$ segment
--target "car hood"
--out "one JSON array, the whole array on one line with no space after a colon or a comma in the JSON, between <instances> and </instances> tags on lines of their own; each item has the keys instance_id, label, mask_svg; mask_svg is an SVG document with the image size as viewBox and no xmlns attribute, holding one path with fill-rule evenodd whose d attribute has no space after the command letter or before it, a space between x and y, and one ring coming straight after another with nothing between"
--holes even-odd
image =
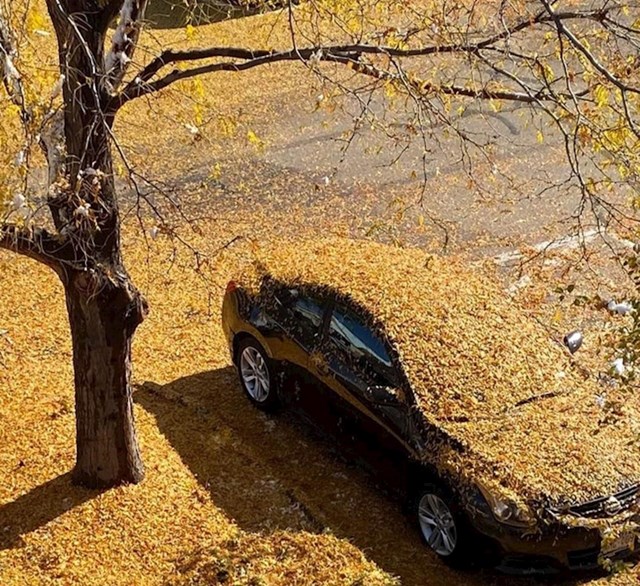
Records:
<instances>
[{"instance_id":1,"label":"car hood","mask_svg":"<svg viewBox=\"0 0 640 586\"><path fill-rule=\"evenodd\" d=\"M453 468L471 480L489 478L500 483L511 492L529 501L543 502L556 507L588 501L603 496L613 494L640 481L640 406L637 399L623 395L619 402L605 407L592 391L598 387L594 385L562 396L542 396L513 407L493 418L463 421L439 421L438 426L458 448L439 450L440 464L446 468Z\"/></svg>"}]
</instances>

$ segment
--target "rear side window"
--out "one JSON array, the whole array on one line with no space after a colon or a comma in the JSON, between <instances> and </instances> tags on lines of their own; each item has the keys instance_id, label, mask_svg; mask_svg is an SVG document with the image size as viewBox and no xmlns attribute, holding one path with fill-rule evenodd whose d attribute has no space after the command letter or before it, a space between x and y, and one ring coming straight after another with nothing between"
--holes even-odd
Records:
<instances>
[{"instance_id":1,"label":"rear side window","mask_svg":"<svg viewBox=\"0 0 640 586\"><path fill-rule=\"evenodd\" d=\"M302 293L296 289L283 289L276 293L277 299L284 311L284 324L285 328L293 338L307 348L311 347L316 341L322 325L324 308L318 299Z\"/></svg>"},{"instance_id":2,"label":"rear side window","mask_svg":"<svg viewBox=\"0 0 640 586\"><path fill-rule=\"evenodd\" d=\"M347 309L337 306L332 315L328 336L330 348L345 365L370 385L392 385L393 373L393 366L384 341L369 328L363 324L361 319L353 312Z\"/></svg>"},{"instance_id":3,"label":"rear side window","mask_svg":"<svg viewBox=\"0 0 640 586\"><path fill-rule=\"evenodd\" d=\"M300 296L295 302L292 308L297 327L297 332L300 336L302 341L312 342L319 332L322 322L323 310L318 301L310 297Z\"/></svg>"}]
</instances>

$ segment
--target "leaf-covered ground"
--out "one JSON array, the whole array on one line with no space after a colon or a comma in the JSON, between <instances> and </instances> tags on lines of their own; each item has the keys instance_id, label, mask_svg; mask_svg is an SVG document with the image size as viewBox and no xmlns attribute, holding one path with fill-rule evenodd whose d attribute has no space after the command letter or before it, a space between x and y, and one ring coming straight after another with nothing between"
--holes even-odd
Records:
<instances>
[{"instance_id":1,"label":"leaf-covered ground","mask_svg":"<svg viewBox=\"0 0 640 586\"><path fill-rule=\"evenodd\" d=\"M134 270L154 306L154 315L139 334L136 351L137 374L136 413L148 476L143 484L102 493L71 487L69 473L73 463L74 424L69 342L60 287L55 278L33 264L2 256L2 283L13 283L3 291L0 311L5 331L0 407L2 453L0 457L0 582L4 584L55 583L137 584L187 580L201 552L206 552L207 564L216 564L241 584L259 584L261 577L274 584L288 584L297 573L320 583L385 583L386 577L353 546L323 531L326 525L299 500L300 484L290 483L274 471L274 462L289 460L294 452L312 465L299 481L307 483L327 470L313 443L288 427L274 432L274 424L250 410L240 398L218 325L219 280L212 284L213 305L210 309L207 290L189 269L166 272L168 259L152 254L149 264ZM263 452L266 440L275 449Z\"/></svg>"},{"instance_id":2,"label":"leaf-covered ground","mask_svg":"<svg viewBox=\"0 0 640 586\"><path fill-rule=\"evenodd\" d=\"M127 237L128 261L135 279L149 297L153 310L135 342L136 415L147 473L144 483L100 493L72 487L68 476L73 464L74 419L70 352L62 291L54 276L33 263L4 254L0 257L2 336L4 365L0 371L0 578L2 584L356 584L390 584L398 576L403 584L508 584L513 582L490 573L457 574L447 569L420 545L419 538L394 502L382 494L362 471L336 456L332 445L287 414L270 419L254 410L241 395L219 325L219 307L224 284L252 248L244 241L215 256L215 269L203 279L192 271L190 253L173 254L172 247L161 238L148 249L140 238ZM197 242L201 250L213 253L236 231L260 224L262 218L246 216L246 223L235 224L231 232L209 225ZM634 583L635 577L619 575L614 583Z\"/></svg>"}]
</instances>

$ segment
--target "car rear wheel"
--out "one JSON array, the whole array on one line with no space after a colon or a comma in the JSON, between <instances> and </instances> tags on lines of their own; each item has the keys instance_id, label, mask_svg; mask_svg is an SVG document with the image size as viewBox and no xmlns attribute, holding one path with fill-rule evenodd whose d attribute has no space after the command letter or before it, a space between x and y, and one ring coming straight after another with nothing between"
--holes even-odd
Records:
<instances>
[{"instance_id":1,"label":"car rear wheel","mask_svg":"<svg viewBox=\"0 0 640 586\"><path fill-rule=\"evenodd\" d=\"M474 566L475 558L472 545L472 534L469 523L453 497L449 492L438 486L430 484L425 486L419 492L415 502L415 511L421 536L426 545L448 565L459 568Z\"/></svg>"},{"instance_id":2,"label":"car rear wheel","mask_svg":"<svg viewBox=\"0 0 640 586\"><path fill-rule=\"evenodd\" d=\"M271 362L265 351L259 343L252 338L246 338L240 342L237 354L237 367L242 388L252 403L259 408L265 410L272 410L279 404L276 390L275 379Z\"/></svg>"}]
</instances>

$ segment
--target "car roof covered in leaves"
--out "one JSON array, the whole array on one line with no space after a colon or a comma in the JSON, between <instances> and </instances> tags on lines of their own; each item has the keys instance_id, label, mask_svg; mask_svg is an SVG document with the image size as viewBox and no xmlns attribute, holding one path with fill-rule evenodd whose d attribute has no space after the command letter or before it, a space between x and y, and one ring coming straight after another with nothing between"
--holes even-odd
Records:
<instances>
[{"instance_id":1,"label":"car roof covered in leaves","mask_svg":"<svg viewBox=\"0 0 640 586\"><path fill-rule=\"evenodd\" d=\"M595 400L600 387L577 367L561 344L551 339L550 333L502 290L494 277L459 260L434 256L417 249L400 248L361 240L331 239L283 242L256 251L256 261L249 281L256 292L276 282L336 296L369 317L370 326L389 340L397 360L407 376L416 403L426 420L433 422L478 456L472 464L445 448L438 466L465 472L470 477L496 478L519 494L558 502L586 499L614 492L640 479L640 465L628 455L628 447L640 431L637 405L630 407L615 424L602 426L602 410Z\"/></svg>"},{"instance_id":2,"label":"car roof covered in leaves","mask_svg":"<svg viewBox=\"0 0 640 586\"><path fill-rule=\"evenodd\" d=\"M373 328L389 339L424 409L438 419L457 421L493 415L541 393L563 392L570 362L564 349L551 340L546 330L509 299L491 277L460 262L427 254L419 250L387 246L367 241L332 238L318 241L281 244L258 253L258 266L261 274L282 283L331 292L368 315Z\"/></svg>"}]
</instances>

